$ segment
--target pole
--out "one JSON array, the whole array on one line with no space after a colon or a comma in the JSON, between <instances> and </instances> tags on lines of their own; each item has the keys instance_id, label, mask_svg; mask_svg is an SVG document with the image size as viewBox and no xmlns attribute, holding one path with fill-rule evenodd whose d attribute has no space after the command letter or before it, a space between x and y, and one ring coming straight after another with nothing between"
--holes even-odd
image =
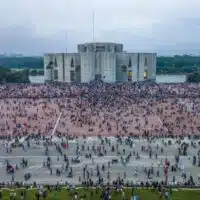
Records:
<instances>
[{"instance_id":1,"label":"pole","mask_svg":"<svg viewBox=\"0 0 200 200\"><path fill-rule=\"evenodd\" d=\"M93 10L93 39L92 37L93 41L94 43L95 35L95 12Z\"/></svg>"},{"instance_id":2,"label":"pole","mask_svg":"<svg viewBox=\"0 0 200 200\"><path fill-rule=\"evenodd\" d=\"M51 136L54 136L55 132L60 120L62 113L63 112L61 112L57 120L53 130Z\"/></svg>"},{"instance_id":3,"label":"pole","mask_svg":"<svg viewBox=\"0 0 200 200\"><path fill-rule=\"evenodd\" d=\"M66 46L66 54L67 52L67 47L68 37L67 30L65 33Z\"/></svg>"}]
</instances>

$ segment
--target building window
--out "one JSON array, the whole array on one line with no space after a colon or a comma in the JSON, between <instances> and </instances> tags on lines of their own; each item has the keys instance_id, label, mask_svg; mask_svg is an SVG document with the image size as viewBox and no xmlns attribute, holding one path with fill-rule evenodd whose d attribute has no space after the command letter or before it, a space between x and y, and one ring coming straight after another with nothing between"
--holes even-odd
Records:
<instances>
[{"instance_id":1,"label":"building window","mask_svg":"<svg viewBox=\"0 0 200 200\"><path fill-rule=\"evenodd\" d=\"M73 67L74 67L74 62L73 58L71 58L71 62L70 66Z\"/></svg>"},{"instance_id":2,"label":"building window","mask_svg":"<svg viewBox=\"0 0 200 200\"><path fill-rule=\"evenodd\" d=\"M128 81L131 81L132 79L132 71L130 69L128 72Z\"/></svg>"},{"instance_id":3,"label":"building window","mask_svg":"<svg viewBox=\"0 0 200 200\"><path fill-rule=\"evenodd\" d=\"M140 54L138 54L137 59L137 82L139 79L139 73L140 63L139 65L140 61Z\"/></svg>"},{"instance_id":4,"label":"building window","mask_svg":"<svg viewBox=\"0 0 200 200\"><path fill-rule=\"evenodd\" d=\"M54 66L57 67L57 60L55 56L54 62Z\"/></svg>"},{"instance_id":5,"label":"building window","mask_svg":"<svg viewBox=\"0 0 200 200\"><path fill-rule=\"evenodd\" d=\"M96 74L95 76L95 80L96 80L100 81L101 79L101 74Z\"/></svg>"},{"instance_id":6,"label":"building window","mask_svg":"<svg viewBox=\"0 0 200 200\"><path fill-rule=\"evenodd\" d=\"M121 68L123 72L126 72L127 70L126 66L124 64Z\"/></svg>"},{"instance_id":7,"label":"building window","mask_svg":"<svg viewBox=\"0 0 200 200\"><path fill-rule=\"evenodd\" d=\"M54 70L54 80L58 80L58 70Z\"/></svg>"},{"instance_id":8,"label":"building window","mask_svg":"<svg viewBox=\"0 0 200 200\"><path fill-rule=\"evenodd\" d=\"M74 82L75 80L75 72L74 71L70 71L70 78L71 82Z\"/></svg>"},{"instance_id":9,"label":"building window","mask_svg":"<svg viewBox=\"0 0 200 200\"><path fill-rule=\"evenodd\" d=\"M148 65L147 58L146 56L145 59L145 64L143 65L147 66Z\"/></svg>"},{"instance_id":10,"label":"building window","mask_svg":"<svg viewBox=\"0 0 200 200\"><path fill-rule=\"evenodd\" d=\"M62 57L62 61L63 67L62 65L63 69L63 80L65 83L65 54L63 54Z\"/></svg>"},{"instance_id":11,"label":"building window","mask_svg":"<svg viewBox=\"0 0 200 200\"><path fill-rule=\"evenodd\" d=\"M105 46L96 46L96 52L105 52Z\"/></svg>"},{"instance_id":12,"label":"building window","mask_svg":"<svg viewBox=\"0 0 200 200\"><path fill-rule=\"evenodd\" d=\"M75 71L78 72L80 71L80 65L77 65Z\"/></svg>"},{"instance_id":13,"label":"building window","mask_svg":"<svg viewBox=\"0 0 200 200\"><path fill-rule=\"evenodd\" d=\"M148 77L148 74L146 69L144 72L144 79L145 81Z\"/></svg>"},{"instance_id":14,"label":"building window","mask_svg":"<svg viewBox=\"0 0 200 200\"><path fill-rule=\"evenodd\" d=\"M46 69L53 69L53 62L51 60L48 65L47 64Z\"/></svg>"},{"instance_id":15,"label":"building window","mask_svg":"<svg viewBox=\"0 0 200 200\"><path fill-rule=\"evenodd\" d=\"M128 67L131 68L132 66L131 58L129 58L129 62Z\"/></svg>"}]
</instances>

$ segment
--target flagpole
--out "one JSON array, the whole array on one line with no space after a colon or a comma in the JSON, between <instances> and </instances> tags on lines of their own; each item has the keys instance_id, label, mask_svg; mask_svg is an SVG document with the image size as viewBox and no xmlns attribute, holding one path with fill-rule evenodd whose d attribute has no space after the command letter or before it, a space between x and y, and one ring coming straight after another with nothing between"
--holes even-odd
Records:
<instances>
[{"instance_id":1,"label":"flagpole","mask_svg":"<svg viewBox=\"0 0 200 200\"><path fill-rule=\"evenodd\" d=\"M62 113L61 111L60 114L57 120L53 130L51 136L54 136L55 132L60 120Z\"/></svg>"},{"instance_id":2,"label":"flagpole","mask_svg":"<svg viewBox=\"0 0 200 200\"><path fill-rule=\"evenodd\" d=\"M66 54L67 52L67 48L68 36L67 32L66 30L65 35L66 47Z\"/></svg>"},{"instance_id":3,"label":"flagpole","mask_svg":"<svg viewBox=\"0 0 200 200\"><path fill-rule=\"evenodd\" d=\"M92 40L94 43L95 37L95 11L93 11L93 23L92 21L93 25L93 31Z\"/></svg>"}]
</instances>

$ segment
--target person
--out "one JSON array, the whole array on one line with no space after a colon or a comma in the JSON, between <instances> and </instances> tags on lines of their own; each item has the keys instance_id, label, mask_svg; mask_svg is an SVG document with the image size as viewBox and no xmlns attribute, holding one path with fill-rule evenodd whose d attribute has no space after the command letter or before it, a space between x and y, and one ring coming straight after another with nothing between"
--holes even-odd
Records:
<instances>
[{"instance_id":1,"label":"person","mask_svg":"<svg viewBox=\"0 0 200 200\"><path fill-rule=\"evenodd\" d=\"M139 200L139 198L138 194L136 194L133 196L133 200Z\"/></svg>"},{"instance_id":2,"label":"person","mask_svg":"<svg viewBox=\"0 0 200 200\"><path fill-rule=\"evenodd\" d=\"M21 191L20 198L20 200L24 200L24 195L23 191Z\"/></svg>"},{"instance_id":3,"label":"person","mask_svg":"<svg viewBox=\"0 0 200 200\"><path fill-rule=\"evenodd\" d=\"M39 200L40 199L40 195L38 191L35 193L35 195L36 199Z\"/></svg>"},{"instance_id":4,"label":"person","mask_svg":"<svg viewBox=\"0 0 200 200\"><path fill-rule=\"evenodd\" d=\"M13 200L16 200L16 192L14 192L13 195Z\"/></svg>"},{"instance_id":5,"label":"person","mask_svg":"<svg viewBox=\"0 0 200 200\"><path fill-rule=\"evenodd\" d=\"M56 200L56 191L54 190L52 194L52 200Z\"/></svg>"},{"instance_id":6,"label":"person","mask_svg":"<svg viewBox=\"0 0 200 200\"><path fill-rule=\"evenodd\" d=\"M165 189L164 196L165 200L168 200L169 194L170 193L166 190Z\"/></svg>"},{"instance_id":7,"label":"person","mask_svg":"<svg viewBox=\"0 0 200 200\"><path fill-rule=\"evenodd\" d=\"M74 199L77 200L78 198L78 194L79 193L75 192Z\"/></svg>"}]
</instances>

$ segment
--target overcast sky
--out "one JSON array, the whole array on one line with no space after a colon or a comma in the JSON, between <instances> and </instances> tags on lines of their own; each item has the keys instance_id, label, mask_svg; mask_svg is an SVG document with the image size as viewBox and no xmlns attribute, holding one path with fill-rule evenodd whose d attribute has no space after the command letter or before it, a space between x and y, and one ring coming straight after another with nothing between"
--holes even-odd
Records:
<instances>
[{"instance_id":1,"label":"overcast sky","mask_svg":"<svg viewBox=\"0 0 200 200\"><path fill-rule=\"evenodd\" d=\"M153 51L159 54L200 54L200 0L0 0L0 54L5 53L21 53L25 55L43 55L44 52L63 52L67 50L70 52L76 51L77 44L92 41L92 29L93 31L92 21L93 11L95 11L95 41L112 42L123 43L125 50L132 52L142 51L149 52Z\"/></svg>"}]
</instances>

